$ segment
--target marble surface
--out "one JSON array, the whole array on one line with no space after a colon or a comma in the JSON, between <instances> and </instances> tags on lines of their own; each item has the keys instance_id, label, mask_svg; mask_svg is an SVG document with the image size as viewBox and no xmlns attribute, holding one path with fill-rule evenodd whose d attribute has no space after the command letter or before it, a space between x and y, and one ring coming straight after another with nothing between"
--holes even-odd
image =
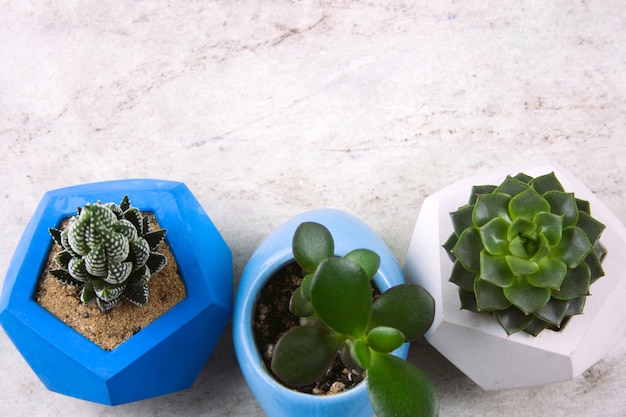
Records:
<instances>
[{"instance_id":1,"label":"marble surface","mask_svg":"<svg viewBox=\"0 0 626 417\"><path fill-rule=\"evenodd\" d=\"M626 223L626 53L626 12L622 0L426 1L155 1L6 1L2 2L0 21L0 210L6 227L0 242L0 281L4 276L12 253L29 218L45 190L86 182L131 177L164 178L187 183L233 250L236 284L247 259L265 236L290 217L311 208L336 207L358 216L379 233L402 263L421 202L429 194L465 176L497 166L549 158L571 170ZM58 415L105 416L264 416L240 375L228 329L191 390L112 408L47 392L2 331L0 337L0 415L21 416ZM432 376L441 398L441 416L622 416L626 407L626 339L605 358L576 380L555 385L485 393L424 342L414 344L410 358Z\"/></svg>"}]
</instances>

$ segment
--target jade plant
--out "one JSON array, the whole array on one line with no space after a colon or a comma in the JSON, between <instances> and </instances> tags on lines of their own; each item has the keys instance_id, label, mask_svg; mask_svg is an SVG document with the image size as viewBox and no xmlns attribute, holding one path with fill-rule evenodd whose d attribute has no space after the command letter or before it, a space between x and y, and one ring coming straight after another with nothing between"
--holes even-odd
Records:
<instances>
[{"instance_id":1,"label":"jade plant","mask_svg":"<svg viewBox=\"0 0 626 417\"><path fill-rule=\"evenodd\" d=\"M137 306L146 306L148 301L148 283L151 277L162 269L166 263L165 256L155 251L167 233L165 229L150 231L150 219L142 214L139 209L131 206L128 196L124 196L120 204L109 203L103 204L99 202L79 208L77 215L70 218L69 223L63 230L49 228L53 240L63 248L54 258L59 269L51 270L51 275L63 284L80 287L79 297L83 304L90 304L95 300L100 310L107 311L114 307L122 297Z\"/></svg>"},{"instance_id":2,"label":"jade plant","mask_svg":"<svg viewBox=\"0 0 626 417\"><path fill-rule=\"evenodd\" d=\"M591 284L604 275L602 264L605 252L599 240L605 226L591 216L589 203L575 197L573 193L566 192L553 172L534 178L522 172L513 177L509 176L499 185L476 186L472 189L469 203L450 214L454 231L444 245L454 263L450 281L459 286L461 308L480 313L492 314L508 335L521 331L536 336L545 329L556 330L562 328L570 317L582 313Z\"/></svg>"},{"instance_id":3,"label":"jade plant","mask_svg":"<svg viewBox=\"0 0 626 417\"><path fill-rule=\"evenodd\" d=\"M434 300L423 288L412 284L403 284L389 289L374 300L371 281L379 269L380 257L369 249L356 249L342 257L334 256L334 241L327 228L315 222L305 222L298 227L293 237L293 252L295 260L303 269L305 275L300 286L292 293L289 309L300 318L300 325L289 330L276 343L270 367L275 375L287 385L295 387L308 385L323 376L338 355L346 366L366 371L368 392L372 406L378 416L431 416L437 414L438 403L433 384L423 372L408 362L391 354L403 344L422 336L432 323L434 315Z\"/></svg>"}]
</instances>

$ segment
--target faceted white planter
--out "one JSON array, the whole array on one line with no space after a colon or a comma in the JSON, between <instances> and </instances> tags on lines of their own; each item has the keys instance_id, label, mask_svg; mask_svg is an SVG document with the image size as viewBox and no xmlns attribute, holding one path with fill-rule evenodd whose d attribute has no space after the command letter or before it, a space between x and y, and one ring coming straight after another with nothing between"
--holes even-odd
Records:
<instances>
[{"instance_id":1,"label":"faceted white planter","mask_svg":"<svg viewBox=\"0 0 626 417\"><path fill-rule=\"evenodd\" d=\"M595 364L622 339L626 328L626 266L623 260L626 253L626 228L599 199L567 170L553 162L509 167L478 175L455 183L426 198L420 212L410 244L404 268L407 280L425 287L435 299L436 309L434 323L426 335L427 340L443 355L483 389L494 390L551 383L573 379ZM545 330L535 337L522 332L508 336L491 315L484 315L461 310L457 286L448 281L453 265L442 246L453 231L449 214L468 202L472 185L500 184L507 175L515 175L520 172L536 177L554 171L567 192L574 192L577 197L590 202L592 216L605 224L606 228L599 241L608 249L603 264L605 275L592 285L583 314L573 317L560 332Z\"/></svg>"}]
</instances>

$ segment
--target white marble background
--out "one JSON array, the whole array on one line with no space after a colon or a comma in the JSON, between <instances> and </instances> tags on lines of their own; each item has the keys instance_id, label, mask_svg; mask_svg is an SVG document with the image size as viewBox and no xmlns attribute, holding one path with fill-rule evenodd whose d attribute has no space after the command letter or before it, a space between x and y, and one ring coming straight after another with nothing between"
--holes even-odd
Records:
<instances>
[{"instance_id":1,"label":"white marble background","mask_svg":"<svg viewBox=\"0 0 626 417\"><path fill-rule=\"evenodd\" d=\"M572 170L626 223L626 52L626 9L622 0L420 1L251 1L4 1L0 1L0 208L5 230L0 241L0 281L27 221L46 190L84 182L133 177L149 177L184 181L195 194L233 250L236 284L248 257L267 234L291 217L310 208L337 207L353 213L379 233L402 263L420 205L426 195L463 177L492 167L549 158ZM166 415L263 416L240 375L228 330L193 387L185 392L112 408L48 393L4 334L0 332L0 415L162 416ZM414 346L410 357L431 375L441 396L441 416L622 416L626 407L626 341L577 380L550 386L485 393L422 341Z\"/></svg>"}]
</instances>

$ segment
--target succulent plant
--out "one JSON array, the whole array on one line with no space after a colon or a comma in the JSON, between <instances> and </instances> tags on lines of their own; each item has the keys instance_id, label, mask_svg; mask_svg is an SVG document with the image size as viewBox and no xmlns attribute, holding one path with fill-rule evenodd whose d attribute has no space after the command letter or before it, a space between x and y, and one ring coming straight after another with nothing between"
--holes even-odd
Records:
<instances>
[{"instance_id":1,"label":"succulent plant","mask_svg":"<svg viewBox=\"0 0 626 417\"><path fill-rule=\"evenodd\" d=\"M301 285L292 295L289 309L300 318L300 325L291 329L280 338L274 349L271 367L276 376L290 386L305 386L322 377L338 355L348 367L365 369L368 381L367 386L371 404L378 416L431 416L437 414L438 402L434 387L426 375L411 364L391 354L404 343L422 336L432 323L434 315L434 300L422 287L406 283L389 289L373 301L371 281L379 269L380 257L369 249L356 249L342 257L334 256L334 241L327 228L315 222L305 222L298 227L293 238L293 257L306 273Z\"/></svg>"},{"instance_id":2,"label":"succulent plant","mask_svg":"<svg viewBox=\"0 0 626 417\"><path fill-rule=\"evenodd\" d=\"M591 216L589 203L566 192L553 172L534 178L522 172L513 177L509 176L499 185L474 186L469 202L451 214L454 231L444 246L454 264L450 281L459 286L461 308L475 312L492 314L508 334L523 331L535 336L545 329L557 330L565 324L569 317L582 313L591 284L604 274L601 263L606 253L599 240L605 226Z\"/></svg>"},{"instance_id":3,"label":"succulent plant","mask_svg":"<svg viewBox=\"0 0 626 417\"><path fill-rule=\"evenodd\" d=\"M82 288L79 295L82 304L89 304L95 300L102 311L107 311L114 307L122 297L138 306L146 306L148 301L148 283L152 275L160 271L166 264L165 256L155 251L167 233L165 229L150 231L150 222L148 217L142 215L139 209L131 206L128 196L124 196L120 204L96 202L78 209L78 214L70 219L67 227L62 230L50 228L49 233L63 249L55 257L55 261L59 268L49 272L61 283Z\"/></svg>"}]
</instances>

